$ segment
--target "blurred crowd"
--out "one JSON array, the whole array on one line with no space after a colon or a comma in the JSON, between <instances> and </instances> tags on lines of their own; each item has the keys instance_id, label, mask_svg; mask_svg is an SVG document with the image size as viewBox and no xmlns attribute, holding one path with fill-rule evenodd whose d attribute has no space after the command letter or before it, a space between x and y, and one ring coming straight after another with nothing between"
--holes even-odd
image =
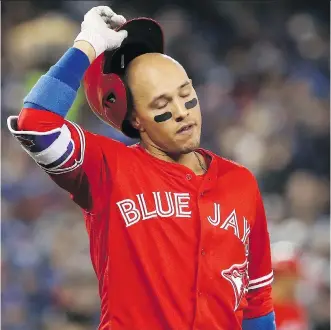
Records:
<instances>
[{"instance_id":1,"label":"blurred crowd","mask_svg":"<svg viewBox=\"0 0 331 330\"><path fill-rule=\"evenodd\" d=\"M260 2L226 1L177 1L175 6L171 0L114 1L110 3L115 11L129 18L141 16L153 17L162 24L166 40L166 51L186 68L198 93L203 117L202 146L248 167L258 179L265 203L273 252L275 272L274 291L275 305L279 306L279 321L297 307L298 323L293 319L279 326L279 330L330 330L330 217L329 190L330 170L329 65L329 8L316 1L311 5L301 2L264 1ZM2 257L1 318L3 330L86 330L96 328L99 315L98 287L90 261L88 240L82 215L77 206L34 163L10 135L6 125L7 116L19 114L23 98L41 75L62 56L77 35L85 12L95 5L111 5L106 1L55 1L15 1L2 3L2 107L1 111L2 175ZM88 130L117 139L128 145L136 142L125 137L104 124L90 111L86 103L83 90L79 94L68 116Z\"/></svg>"}]
</instances>

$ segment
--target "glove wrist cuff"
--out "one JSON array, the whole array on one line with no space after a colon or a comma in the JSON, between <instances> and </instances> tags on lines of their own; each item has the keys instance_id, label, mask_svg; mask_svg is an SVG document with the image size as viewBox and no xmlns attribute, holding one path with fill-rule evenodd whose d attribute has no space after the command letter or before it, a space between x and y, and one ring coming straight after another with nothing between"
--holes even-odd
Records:
<instances>
[{"instance_id":1,"label":"glove wrist cuff","mask_svg":"<svg viewBox=\"0 0 331 330\"><path fill-rule=\"evenodd\" d=\"M91 45L94 49L97 57L103 52L106 50L106 43L103 37L98 34L94 33L96 32L86 31L86 30L80 32L74 41L85 41L91 44Z\"/></svg>"}]
</instances>

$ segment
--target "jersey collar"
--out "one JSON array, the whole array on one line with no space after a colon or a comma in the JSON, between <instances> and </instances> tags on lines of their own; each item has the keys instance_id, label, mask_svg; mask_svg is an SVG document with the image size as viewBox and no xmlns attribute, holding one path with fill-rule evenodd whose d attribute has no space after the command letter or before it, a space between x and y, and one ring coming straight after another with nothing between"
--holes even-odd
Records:
<instances>
[{"instance_id":1,"label":"jersey collar","mask_svg":"<svg viewBox=\"0 0 331 330\"><path fill-rule=\"evenodd\" d=\"M148 160L154 163L159 167L161 171L165 172L169 175L179 177L186 178L189 176L194 177L198 177L192 170L181 164L173 163L157 158L149 153L139 144L136 144L131 147L138 149ZM199 147L196 151L204 156L207 161L208 167L207 171L204 176L201 188L205 191L212 189L212 188L216 182L218 171L218 163L215 154L207 150Z\"/></svg>"}]
</instances>

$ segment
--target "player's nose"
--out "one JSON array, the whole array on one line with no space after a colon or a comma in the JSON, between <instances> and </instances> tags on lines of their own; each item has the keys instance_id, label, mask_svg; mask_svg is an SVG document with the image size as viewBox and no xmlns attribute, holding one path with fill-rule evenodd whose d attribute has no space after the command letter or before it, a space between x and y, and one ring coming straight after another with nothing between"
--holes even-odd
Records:
<instances>
[{"instance_id":1,"label":"player's nose","mask_svg":"<svg viewBox=\"0 0 331 330\"><path fill-rule=\"evenodd\" d=\"M182 121L183 119L189 115L189 111L185 108L184 104L178 100L174 99L176 100L173 100L173 113L174 119L178 122Z\"/></svg>"}]
</instances>

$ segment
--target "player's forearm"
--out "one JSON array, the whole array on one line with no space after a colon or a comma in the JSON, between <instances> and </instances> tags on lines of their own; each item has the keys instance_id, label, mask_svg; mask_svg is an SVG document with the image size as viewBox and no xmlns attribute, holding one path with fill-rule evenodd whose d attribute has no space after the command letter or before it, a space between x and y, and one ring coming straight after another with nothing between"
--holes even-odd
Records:
<instances>
[{"instance_id":1,"label":"player's forearm","mask_svg":"<svg viewBox=\"0 0 331 330\"><path fill-rule=\"evenodd\" d=\"M70 48L50 70L46 74L41 77L24 100L24 108L30 108L48 110L64 117L66 116L76 97L79 86L85 72L89 66L90 62L89 55L92 56L86 45L85 51L89 53L88 55L80 49L75 47Z\"/></svg>"}]
</instances>

